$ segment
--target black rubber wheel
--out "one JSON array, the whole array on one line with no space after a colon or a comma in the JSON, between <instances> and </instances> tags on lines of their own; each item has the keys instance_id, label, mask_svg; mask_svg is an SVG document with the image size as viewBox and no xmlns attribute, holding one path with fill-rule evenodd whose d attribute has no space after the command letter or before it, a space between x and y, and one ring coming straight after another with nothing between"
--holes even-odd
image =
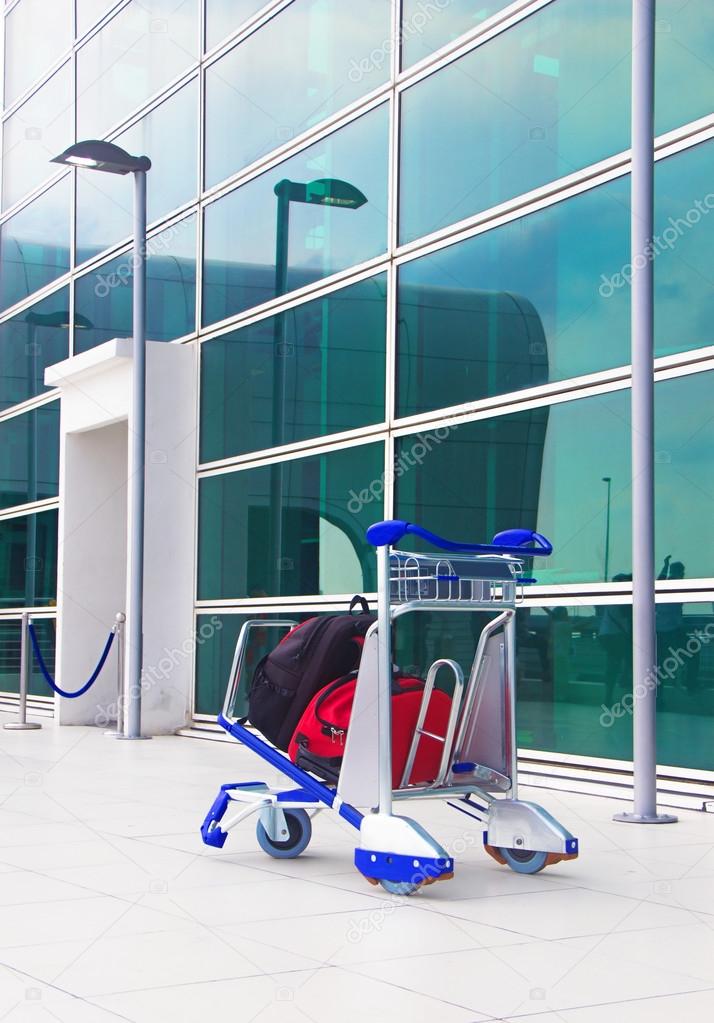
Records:
<instances>
[{"instance_id":1,"label":"black rubber wheel","mask_svg":"<svg viewBox=\"0 0 714 1023\"><path fill-rule=\"evenodd\" d=\"M308 845L311 839L312 829L310 817L304 809L283 810L288 829L288 835L284 840L276 841L271 839L261 821L259 820L256 827L256 834L259 845L267 854L275 858L294 858L300 855Z\"/></svg>"}]
</instances>

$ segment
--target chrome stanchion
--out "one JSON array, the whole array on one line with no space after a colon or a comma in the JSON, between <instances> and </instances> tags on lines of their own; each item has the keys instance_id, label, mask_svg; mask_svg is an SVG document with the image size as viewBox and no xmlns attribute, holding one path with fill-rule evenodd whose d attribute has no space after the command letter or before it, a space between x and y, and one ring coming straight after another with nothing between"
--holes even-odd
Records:
<instances>
[{"instance_id":1,"label":"chrome stanchion","mask_svg":"<svg viewBox=\"0 0 714 1023\"><path fill-rule=\"evenodd\" d=\"M29 655L28 642L29 613L24 612L21 617L21 635L19 681L19 715L17 721L5 723L3 727L8 730L36 730L42 727L39 722L27 722L27 703Z\"/></svg>"},{"instance_id":2,"label":"chrome stanchion","mask_svg":"<svg viewBox=\"0 0 714 1023\"><path fill-rule=\"evenodd\" d=\"M106 731L105 735L115 738L124 738L124 712L125 708L124 691L124 624L127 616L122 612L118 612L115 617L114 631L116 635L117 649L117 692L116 703L117 709L116 728Z\"/></svg>"}]
</instances>

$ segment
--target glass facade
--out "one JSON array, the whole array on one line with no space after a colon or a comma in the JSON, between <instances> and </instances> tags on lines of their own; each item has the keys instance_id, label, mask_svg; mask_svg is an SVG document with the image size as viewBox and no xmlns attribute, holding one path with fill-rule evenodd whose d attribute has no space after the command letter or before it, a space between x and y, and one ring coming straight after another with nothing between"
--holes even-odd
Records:
<instances>
[{"instance_id":1,"label":"glass facade","mask_svg":"<svg viewBox=\"0 0 714 1023\"><path fill-rule=\"evenodd\" d=\"M364 528L385 517L405 517L443 534L481 541L510 526L537 528L554 540L555 556L532 567L537 580L518 612L518 742L522 748L578 757L631 758L630 315L630 0L493 2L296 0L280 5L259 0L21 1L2 8L6 31L0 233L0 690L15 692L20 612L27 606L44 608L43 643L52 662L56 592L58 400L43 384L46 367L131 331L131 181L89 171L61 171L47 161L77 138L106 137L149 157L148 336L193 346L200 369L196 480L195 605L197 637L193 712L211 717L220 707L237 632L246 617L304 617L347 606L346 596L376 588L374 552L365 543ZM714 460L711 396L714 391L714 191L710 182L714 140L714 6L706 0L657 0L655 231L651 253L655 278L656 506L659 762L676 767L714 771L710 734L714 707L714 549L709 541ZM435 657L452 656L468 669L484 616L426 614L396 627L399 665L423 674ZM251 669L271 641L266 629L248 655ZM31 25L36 46L21 45Z\"/></svg>"},{"instance_id":2,"label":"glass facade","mask_svg":"<svg viewBox=\"0 0 714 1023\"><path fill-rule=\"evenodd\" d=\"M388 109L384 104L208 206L205 213L203 280L203 322L205 326L386 252L387 223ZM280 202L275 190L280 183L317 184L332 179L342 180L358 189L365 201L353 209L337 203L300 198ZM278 234L284 239L284 247L278 248Z\"/></svg>"},{"instance_id":3,"label":"glass facade","mask_svg":"<svg viewBox=\"0 0 714 1023\"><path fill-rule=\"evenodd\" d=\"M323 0L296 0L210 67L206 73L206 98L208 117L206 124L206 182L209 186L222 180L305 131L389 78L388 61L368 75L359 69L363 54L372 52L389 34L390 0L361 0L360 5L328 3ZM264 62L265 53L276 54L276 60Z\"/></svg>"}]
</instances>

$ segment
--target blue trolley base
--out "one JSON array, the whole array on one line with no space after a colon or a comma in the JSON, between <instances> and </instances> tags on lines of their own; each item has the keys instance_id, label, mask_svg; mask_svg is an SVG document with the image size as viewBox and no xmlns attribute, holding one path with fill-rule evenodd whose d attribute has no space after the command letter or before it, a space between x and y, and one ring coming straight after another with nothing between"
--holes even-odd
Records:
<instances>
[{"instance_id":1,"label":"blue trolley base","mask_svg":"<svg viewBox=\"0 0 714 1023\"><path fill-rule=\"evenodd\" d=\"M355 850L354 864L366 878L374 883L383 881L404 882L418 885L431 883L437 880L448 879L453 876L454 862L452 858L436 857L421 857L378 851L372 851L360 848Z\"/></svg>"}]
</instances>

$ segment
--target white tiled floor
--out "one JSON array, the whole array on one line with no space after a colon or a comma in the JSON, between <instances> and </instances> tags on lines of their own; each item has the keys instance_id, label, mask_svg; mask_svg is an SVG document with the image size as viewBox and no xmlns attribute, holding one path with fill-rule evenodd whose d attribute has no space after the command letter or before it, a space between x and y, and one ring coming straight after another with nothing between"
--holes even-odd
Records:
<instances>
[{"instance_id":1,"label":"white tiled floor","mask_svg":"<svg viewBox=\"0 0 714 1023\"><path fill-rule=\"evenodd\" d=\"M0 732L0 1022L5 1023L107 1023L111 1021L197 1023L209 1016L245 1023L339 1023L397 1021L447 1023L525 1019L537 1023L645 1023L714 1017L714 816L683 812L678 825L641 827L612 823L613 801L540 790L527 793L555 813L581 840L581 858L528 878L515 875L483 854L478 832L463 828L469 822L440 803L408 809L450 848L467 845L453 881L435 885L411 899L393 899L369 885L350 867L355 836L348 826L323 813L315 821L313 842L301 859L273 861L258 850L251 821L232 832L222 852L202 846L197 828L222 782L275 776L241 746L169 737L142 743L117 743L90 729L58 729L48 721L41 732Z\"/></svg>"}]
</instances>

